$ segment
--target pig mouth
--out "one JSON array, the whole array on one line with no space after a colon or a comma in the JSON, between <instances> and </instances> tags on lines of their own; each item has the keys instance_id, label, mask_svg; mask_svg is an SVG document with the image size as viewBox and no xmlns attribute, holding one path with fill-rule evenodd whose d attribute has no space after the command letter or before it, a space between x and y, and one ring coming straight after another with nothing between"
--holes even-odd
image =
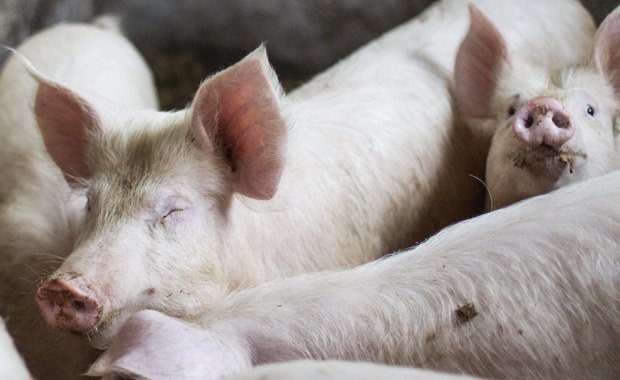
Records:
<instances>
[{"instance_id":1,"label":"pig mouth","mask_svg":"<svg viewBox=\"0 0 620 380\"><path fill-rule=\"evenodd\" d=\"M122 309L116 309L102 316L102 318L97 325L90 329L80 334L87 338L92 346L98 349L106 349L109 345L116 334L124 323L130 316L132 314L124 312Z\"/></svg>"},{"instance_id":2,"label":"pig mouth","mask_svg":"<svg viewBox=\"0 0 620 380\"><path fill-rule=\"evenodd\" d=\"M529 148L521 149L517 151L513 158L513 163L515 167L522 169L527 169L536 175L558 177L566 170L570 174L574 173L576 159L587 157L584 153L573 150L570 147L566 148L556 149L543 143L542 145L533 149Z\"/></svg>"}]
</instances>

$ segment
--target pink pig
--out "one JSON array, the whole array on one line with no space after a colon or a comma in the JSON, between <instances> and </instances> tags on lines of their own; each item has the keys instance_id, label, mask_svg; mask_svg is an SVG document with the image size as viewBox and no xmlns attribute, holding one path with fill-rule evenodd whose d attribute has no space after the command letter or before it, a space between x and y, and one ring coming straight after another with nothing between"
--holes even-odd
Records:
<instances>
[{"instance_id":1,"label":"pink pig","mask_svg":"<svg viewBox=\"0 0 620 380\"><path fill-rule=\"evenodd\" d=\"M87 335L95 347L106 347L126 320L139 310L151 309L190 321L228 293L304 272L359 265L411 245L444 226L480 212L483 200L479 185L469 174L482 176L486 150L470 150L479 143L455 120L451 92L454 57L469 24L467 0L442 0L423 14L367 45L285 97L263 47L202 83L188 109L175 112L132 112L79 96L72 89L41 78L34 108L48 151L74 188L84 189L88 196L87 214L82 234L62 266L39 284L37 299L43 315L53 328ZM504 28L513 44L526 42L551 66L581 60L580 50L561 49L550 52L537 43L540 35L553 40L568 35L570 44L588 48L594 28L591 18L577 1L558 0L499 3L495 0L476 0L476 4ZM551 28L542 27L545 13L563 13ZM530 27L525 33L517 14L528 18Z\"/></svg>"},{"instance_id":2,"label":"pink pig","mask_svg":"<svg viewBox=\"0 0 620 380\"><path fill-rule=\"evenodd\" d=\"M184 379L215 379L262 364L302 359L367 361L502 379L617 379L620 372L620 224L620 172L616 171L448 227L413 249L354 268L307 274L269 283L228 296L206 310L192 322L182 321L155 311L142 311L134 315L123 328L112 345L91 368L90 375L121 375L125 378L165 379L172 374ZM376 373L374 378L392 378L393 374L388 370Z\"/></svg>"},{"instance_id":3,"label":"pink pig","mask_svg":"<svg viewBox=\"0 0 620 380\"><path fill-rule=\"evenodd\" d=\"M33 65L55 81L70 86L85 97L92 95L128 109L155 109L158 105L152 74L139 52L120 32L114 18L100 16L94 24L61 24L37 32L24 41L18 48L19 55L10 56L0 74L0 315L5 318L7 327L33 376L39 380L54 379L76 380L98 353L79 337L51 330L40 313L35 298L38 278L54 271L70 251L83 224L85 197L81 191L71 192L61 172L47 153L32 108L38 86L18 58L24 57Z\"/></svg>"},{"instance_id":4,"label":"pink pig","mask_svg":"<svg viewBox=\"0 0 620 380\"><path fill-rule=\"evenodd\" d=\"M470 31L458 52L455 69L456 96L462 112L483 128L493 128L495 132L487 159L486 180L489 190L485 209L498 208L529 197L551 191L563 186L607 173L617 168L615 138L618 133L616 119L620 114L620 10L616 9L602 24L596 34L594 45L587 63L554 70L538 64L532 58L524 59L507 47L500 33L489 23L480 23ZM557 48L557 41L546 40L545 46L552 51Z\"/></svg>"}]
</instances>

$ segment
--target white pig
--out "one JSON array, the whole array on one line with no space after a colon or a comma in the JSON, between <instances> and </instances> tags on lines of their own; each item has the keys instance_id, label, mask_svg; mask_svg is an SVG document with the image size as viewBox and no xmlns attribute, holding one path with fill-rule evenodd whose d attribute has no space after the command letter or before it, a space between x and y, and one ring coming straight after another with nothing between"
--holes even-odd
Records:
<instances>
[{"instance_id":1,"label":"white pig","mask_svg":"<svg viewBox=\"0 0 620 380\"><path fill-rule=\"evenodd\" d=\"M408 366L501 379L617 379L620 373L620 172L614 172L459 223L445 229L416 248L355 268L303 275L269 283L233 294L212 306L192 324L149 310L136 313L120 331L112 345L91 368L90 375L123 375L127 378L163 379L172 373L183 379L216 379L254 365L307 358L364 361Z\"/></svg>"},{"instance_id":2,"label":"white pig","mask_svg":"<svg viewBox=\"0 0 620 380\"><path fill-rule=\"evenodd\" d=\"M473 380L478 378L462 375L456 375L405 367L380 365L372 363L363 362L298 360L289 362L263 365L251 370L226 377L226 380L375 380L379 379L402 380Z\"/></svg>"},{"instance_id":3,"label":"white pig","mask_svg":"<svg viewBox=\"0 0 620 380\"><path fill-rule=\"evenodd\" d=\"M38 287L38 301L43 314L53 328L86 334L96 347L105 347L130 315L141 309L154 309L189 320L231 290L250 287L269 280L308 271L361 264L417 242L440 227L480 211L484 195L477 181L469 176L482 174L486 152L471 134L454 123L450 84L456 51L468 27L467 0L445 0L436 3L421 16L374 41L285 98L262 47L238 63L203 82L189 108L175 113L123 112L84 100L70 90L41 78L35 108L48 150L70 181L87 187L89 203L84 232L65 263ZM591 18L577 1L522 2L481 0L474 2L502 26L511 47L523 47L551 67L581 60L581 54L573 45L588 49L594 29ZM544 50L539 39L561 40L553 51ZM563 15L549 28L544 15L550 12Z\"/></svg>"},{"instance_id":4,"label":"white pig","mask_svg":"<svg viewBox=\"0 0 620 380\"><path fill-rule=\"evenodd\" d=\"M12 339L7 330L4 320L0 317L0 378L4 379L21 380L25 380L32 379L26 368L23 360L20 356L16 349Z\"/></svg>"},{"instance_id":5,"label":"white pig","mask_svg":"<svg viewBox=\"0 0 620 380\"><path fill-rule=\"evenodd\" d=\"M481 23L468 34L457 55L455 70L456 96L462 112L477 122L495 130L486 166L486 181L489 191L486 202L486 210L499 207L573 183L607 173L617 168L615 138L618 132L615 120L620 114L620 20L620 8L604 20L596 34L595 41L588 62L556 70L532 63L507 47L500 33L490 24ZM548 49L555 50L556 41L548 41Z\"/></svg>"},{"instance_id":6,"label":"white pig","mask_svg":"<svg viewBox=\"0 0 620 380\"><path fill-rule=\"evenodd\" d=\"M85 198L80 193L72 194L60 171L46 152L32 108L37 85L16 57L10 57L0 75L0 314L6 317L7 326L33 375L39 379L78 379L98 353L79 337L52 331L40 314L35 298L37 280L56 269L71 250L83 217ZM100 17L96 22L104 28L81 24L64 24L47 29L30 37L17 50L38 68L59 82L71 86L85 96L94 93L120 106L139 109L152 109L158 106L152 75L139 53L125 38L115 31L113 19Z\"/></svg>"}]
</instances>

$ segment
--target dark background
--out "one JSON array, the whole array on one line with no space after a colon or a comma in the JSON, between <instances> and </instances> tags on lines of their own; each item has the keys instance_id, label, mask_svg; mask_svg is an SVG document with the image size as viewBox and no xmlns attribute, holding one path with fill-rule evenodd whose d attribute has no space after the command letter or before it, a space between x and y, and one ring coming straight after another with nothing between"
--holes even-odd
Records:
<instances>
[{"instance_id":1,"label":"dark background","mask_svg":"<svg viewBox=\"0 0 620 380\"><path fill-rule=\"evenodd\" d=\"M235 62L254 49L262 42L266 43L270 59L285 87L290 90L314 74L326 68L355 49L384 32L416 15L430 4L431 0L158 0L0 0L0 43L14 47L33 32L61 21L88 21L100 14L114 13L120 16L128 37L134 42L153 68L163 109L183 108L190 100L200 81L210 74ZM618 0L582 0L598 23L619 4ZM7 53L0 54L0 66L6 58ZM550 15L550 22L562 15Z\"/></svg>"}]
</instances>

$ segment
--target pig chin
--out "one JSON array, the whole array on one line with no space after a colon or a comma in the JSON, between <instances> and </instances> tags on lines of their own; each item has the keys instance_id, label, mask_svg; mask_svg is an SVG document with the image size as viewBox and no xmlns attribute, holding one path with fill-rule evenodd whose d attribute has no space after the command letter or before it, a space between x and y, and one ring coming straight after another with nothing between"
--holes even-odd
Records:
<instances>
[{"instance_id":1,"label":"pig chin","mask_svg":"<svg viewBox=\"0 0 620 380\"><path fill-rule=\"evenodd\" d=\"M122 310L115 310L107 315L93 328L83 333L83 335L87 337L92 346L98 349L106 349L111 343L118 332L131 315L131 313L120 311Z\"/></svg>"},{"instance_id":2,"label":"pig chin","mask_svg":"<svg viewBox=\"0 0 620 380\"><path fill-rule=\"evenodd\" d=\"M513 163L515 167L528 171L534 176L539 177L543 177L555 179L559 178L563 173L572 174L577 154L570 148L563 148L558 150L544 144L534 149L526 148L521 149L516 152L513 159Z\"/></svg>"}]
</instances>

